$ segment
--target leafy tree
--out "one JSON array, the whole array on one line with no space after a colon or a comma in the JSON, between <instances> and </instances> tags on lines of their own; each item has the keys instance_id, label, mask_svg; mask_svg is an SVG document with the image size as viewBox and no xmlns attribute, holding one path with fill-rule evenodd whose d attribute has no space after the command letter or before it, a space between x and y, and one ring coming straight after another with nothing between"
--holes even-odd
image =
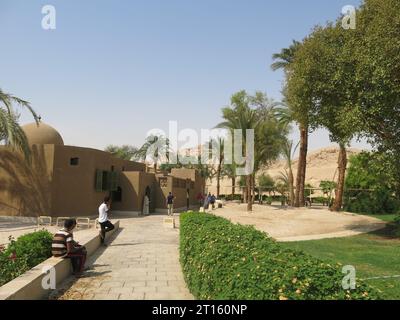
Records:
<instances>
[{"instance_id":1,"label":"leafy tree","mask_svg":"<svg viewBox=\"0 0 400 320\"><path fill-rule=\"evenodd\" d=\"M355 115L364 135L368 137L373 145L383 152L391 153L397 166L400 162L398 155L400 151L400 50L400 0L366 0L357 13L357 29L351 32L352 36L348 40L344 49L352 52L354 69L354 75L353 80L355 105L351 112Z\"/></svg>"},{"instance_id":2,"label":"leafy tree","mask_svg":"<svg viewBox=\"0 0 400 320\"><path fill-rule=\"evenodd\" d=\"M321 181L319 186L322 190L324 194L331 194L331 193L337 186L336 182L332 181L328 181L324 180L325 181Z\"/></svg>"},{"instance_id":3,"label":"leafy tree","mask_svg":"<svg viewBox=\"0 0 400 320\"><path fill-rule=\"evenodd\" d=\"M138 150L138 148L132 146L126 145L119 146L113 145L108 145L105 149L105 151L110 153L116 157L117 157L124 160L135 160L135 155Z\"/></svg>"},{"instance_id":4,"label":"leafy tree","mask_svg":"<svg viewBox=\"0 0 400 320\"><path fill-rule=\"evenodd\" d=\"M376 152L363 152L350 158L350 165L346 179L346 196L345 209L352 212L377 214L384 213L391 213L398 212L400 208L400 204L398 196L396 198L396 191L398 182L393 179L393 172L398 170L398 168L394 168L387 164L387 155Z\"/></svg>"},{"instance_id":5,"label":"leafy tree","mask_svg":"<svg viewBox=\"0 0 400 320\"><path fill-rule=\"evenodd\" d=\"M308 121L312 130L323 127L329 130L331 141L338 143L340 148L338 163L338 185L332 210L339 211L342 206L347 158L346 147L357 132L357 127L350 124L357 120L350 111L353 105L352 95L354 91L352 84L352 58L350 53L343 49L344 44L351 35L338 24L330 24L325 27L316 27L312 33L303 43L297 52L295 62L292 67L292 72L289 84L289 96L292 101L309 101L308 108Z\"/></svg>"},{"instance_id":6,"label":"leafy tree","mask_svg":"<svg viewBox=\"0 0 400 320\"><path fill-rule=\"evenodd\" d=\"M265 188L272 189L273 188L275 184L274 179L269 175L267 174L263 174L258 177L258 185L263 188Z\"/></svg>"},{"instance_id":7,"label":"leafy tree","mask_svg":"<svg viewBox=\"0 0 400 320\"><path fill-rule=\"evenodd\" d=\"M30 147L24 132L18 123L19 115L16 109L15 110L15 105L19 106L28 110L32 115L38 125L40 119L31 106L30 103L24 100L5 92L0 89L0 141L7 145L17 149L23 152L26 159L30 159Z\"/></svg>"}]
</instances>

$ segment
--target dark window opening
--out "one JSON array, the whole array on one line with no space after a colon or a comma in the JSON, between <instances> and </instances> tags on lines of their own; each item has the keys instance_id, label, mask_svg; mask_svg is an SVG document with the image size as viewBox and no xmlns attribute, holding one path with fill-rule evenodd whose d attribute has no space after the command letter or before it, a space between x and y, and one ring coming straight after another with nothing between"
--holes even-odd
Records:
<instances>
[{"instance_id":1,"label":"dark window opening","mask_svg":"<svg viewBox=\"0 0 400 320\"><path fill-rule=\"evenodd\" d=\"M76 158L70 158L70 164L71 166L75 166L79 165L79 158L75 157Z\"/></svg>"},{"instance_id":2,"label":"dark window opening","mask_svg":"<svg viewBox=\"0 0 400 320\"><path fill-rule=\"evenodd\" d=\"M113 172L100 170L96 170L95 185L95 186L97 192L110 191L115 191L117 190L118 182L118 172Z\"/></svg>"},{"instance_id":3,"label":"dark window opening","mask_svg":"<svg viewBox=\"0 0 400 320\"><path fill-rule=\"evenodd\" d=\"M115 171L114 170L114 166L111 166L111 172Z\"/></svg>"},{"instance_id":4,"label":"dark window opening","mask_svg":"<svg viewBox=\"0 0 400 320\"><path fill-rule=\"evenodd\" d=\"M117 187L117 190L112 192L112 201L115 202L121 202L122 200L122 191L121 187Z\"/></svg>"},{"instance_id":5,"label":"dark window opening","mask_svg":"<svg viewBox=\"0 0 400 320\"><path fill-rule=\"evenodd\" d=\"M102 176L102 190L108 190L109 188L109 175L107 171L103 171Z\"/></svg>"}]
</instances>

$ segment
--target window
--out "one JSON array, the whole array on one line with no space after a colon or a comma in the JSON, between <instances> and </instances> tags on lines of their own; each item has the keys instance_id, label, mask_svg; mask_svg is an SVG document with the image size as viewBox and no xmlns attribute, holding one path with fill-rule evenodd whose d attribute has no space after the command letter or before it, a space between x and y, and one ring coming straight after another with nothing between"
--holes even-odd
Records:
<instances>
[{"instance_id":1,"label":"window","mask_svg":"<svg viewBox=\"0 0 400 320\"><path fill-rule=\"evenodd\" d=\"M110 191L117 191L118 185L118 172L113 172L100 170L96 170L95 183L95 188L97 192Z\"/></svg>"},{"instance_id":2,"label":"window","mask_svg":"<svg viewBox=\"0 0 400 320\"><path fill-rule=\"evenodd\" d=\"M122 191L121 187L118 186L116 191L113 191L112 194L112 201L115 202L121 202L122 200Z\"/></svg>"},{"instance_id":3,"label":"window","mask_svg":"<svg viewBox=\"0 0 400 320\"><path fill-rule=\"evenodd\" d=\"M70 158L70 165L73 166L78 166L79 164L79 158L75 157L74 158Z\"/></svg>"}]
</instances>

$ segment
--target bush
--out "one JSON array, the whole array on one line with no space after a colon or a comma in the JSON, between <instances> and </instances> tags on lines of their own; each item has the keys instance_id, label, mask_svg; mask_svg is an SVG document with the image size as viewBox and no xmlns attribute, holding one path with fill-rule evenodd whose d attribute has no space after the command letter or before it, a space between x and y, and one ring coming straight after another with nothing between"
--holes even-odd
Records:
<instances>
[{"instance_id":1,"label":"bush","mask_svg":"<svg viewBox=\"0 0 400 320\"><path fill-rule=\"evenodd\" d=\"M12 239L6 249L4 248L0 250L0 286L12 280L52 256L51 249L52 238L53 238L52 234L45 230L42 230L24 235L18 238L16 241Z\"/></svg>"},{"instance_id":2,"label":"bush","mask_svg":"<svg viewBox=\"0 0 400 320\"><path fill-rule=\"evenodd\" d=\"M398 182L395 178L397 174L398 169L392 167L384 155L377 153L364 152L350 157L350 166L345 181L344 210L351 212L369 214L389 214L399 212L400 207L399 194L396 198L396 191L398 187Z\"/></svg>"},{"instance_id":3,"label":"bush","mask_svg":"<svg viewBox=\"0 0 400 320\"><path fill-rule=\"evenodd\" d=\"M400 237L400 215L398 215L394 220L393 224L395 228L394 232L395 236Z\"/></svg>"},{"instance_id":4,"label":"bush","mask_svg":"<svg viewBox=\"0 0 400 320\"><path fill-rule=\"evenodd\" d=\"M256 230L250 226L235 225L222 218L202 213L186 213L181 215L180 234L180 258L186 282L193 295L198 299L221 300L231 299L246 300L272 300L301 299L305 300L330 299L375 299L379 297L374 290L358 280L356 290L343 290L341 285L344 275L341 271L340 265L331 265L299 251L290 250L284 248L264 233Z\"/></svg>"},{"instance_id":5,"label":"bush","mask_svg":"<svg viewBox=\"0 0 400 320\"><path fill-rule=\"evenodd\" d=\"M232 196L232 194L228 194L230 195L221 195L220 198L225 200L228 201L240 201L242 196L240 194L236 194Z\"/></svg>"}]
</instances>

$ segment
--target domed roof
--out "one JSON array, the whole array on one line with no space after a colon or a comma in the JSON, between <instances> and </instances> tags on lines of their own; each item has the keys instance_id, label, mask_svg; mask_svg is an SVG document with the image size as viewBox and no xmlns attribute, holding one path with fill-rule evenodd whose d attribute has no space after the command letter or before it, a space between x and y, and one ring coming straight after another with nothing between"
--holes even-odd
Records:
<instances>
[{"instance_id":1,"label":"domed roof","mask_svg":"<svg viewBox=\"0 0 400 320\"><path fill-rule=\"evenodd\" d=\"M22 126L23 131L24 131L30 145L38 144L39 145L47 144L60 145L64 145L63 139L59 133L52 127L40 121L39 125L32 123Z\"/></svg>"}]
</instances>

